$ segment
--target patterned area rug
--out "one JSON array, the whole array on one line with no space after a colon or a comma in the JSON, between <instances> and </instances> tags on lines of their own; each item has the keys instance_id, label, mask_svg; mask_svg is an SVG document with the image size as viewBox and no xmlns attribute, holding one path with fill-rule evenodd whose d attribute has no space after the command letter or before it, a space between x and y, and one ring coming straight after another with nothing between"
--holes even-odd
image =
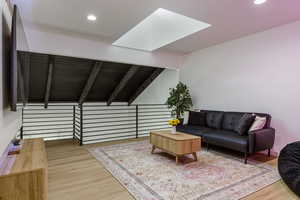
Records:
<instances>
[{"instance_id":1,"label":"patterned area rug","mask_svg":"<svg viewBox=\"0 0 300 200\"><path fill-rule=\"evenodd\" d=\"M210 151L203 150L198 153L198 162L192 162L192 156L184 156L179 165L176 165L174 157L162 152L157 149L155 154L151 154L151 145L146 141L142 141L89 149L90 153L105 166L105 167L136 199L141 200L234 200L239 199L279 180L277 169L266 164L255 162L250 160L247 165L243 164L242 160L237 157L235 157L210 150Z\"/></svg>"}]
</instances>

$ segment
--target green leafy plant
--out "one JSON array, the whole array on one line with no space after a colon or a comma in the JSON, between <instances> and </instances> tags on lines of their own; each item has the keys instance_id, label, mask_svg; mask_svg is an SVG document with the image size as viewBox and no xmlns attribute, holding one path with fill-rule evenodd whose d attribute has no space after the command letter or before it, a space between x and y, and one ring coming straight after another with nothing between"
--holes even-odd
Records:
<instances>
[{"instance_id":1,"label":"green leafy plant","mask_svg":"<svg viewBox=\"0 0 300 200\"><path fill-rule=\"evenodd\" d=\"M189 90L187 86L181 82L179 82L175 88L170 88L170 95L166 103L167 104L169 109L171 109L172 113L172 115L176 117L178 119L182 117L183 117L184 112L188 110L193 106L192 101L191 94L190 96Z\"/></svg>"}]
</instances>

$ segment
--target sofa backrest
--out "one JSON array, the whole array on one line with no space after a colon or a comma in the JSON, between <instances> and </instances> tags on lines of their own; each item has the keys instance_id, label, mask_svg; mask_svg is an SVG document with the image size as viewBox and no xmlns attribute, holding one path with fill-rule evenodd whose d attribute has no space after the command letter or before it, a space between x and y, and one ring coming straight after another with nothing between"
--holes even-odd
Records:
<instances>
[{"instance_id":1,"label":"sofa backrest","mask_svg":"<svg viewBox=\"0 0 300 200\"><path fill-rule=\"evenodd\" d=\"M209 111L205 112L206 114L206 123L207 127L212 128L218 129L222 129L222 124L224 112L220 111Z\"/></svg>"},{"instance_id":2,"label":"sofa backrest","mask_svg":"<svg viewBox=\"0 0 300 200\"><path fill-rule=\"evenodd\" d=\"M229 112L224 112L224 115L222 123L222 129L232 131L236 130L236 128L238 125L240 120L244 114L245 113Z\"/></svg>"},{"instance_id":3,"label":"sofa backrest","mask_svg":"<svg viewBox=\"0 0 300 200\"><path fill-rule=\"evenodd\" d=\"M252 114L252 113L258 116L262 117L266 117L267 121L264 127L265 128L270 128L271 120L271 115L264 113L245 112L231 112L225 111L227 112L222 111L206 110L201 110L201 112L205 112L206 114L207 122L207 126L213 128L215 128L210 126L213 121L214 125L215 126L216 126L215 123L221 123L217 125L222 129L227 130L234 130L234 128L237 124L239 121L239 120L245 113ZM216 115L216 113L223 113L222 118L222 120L220 121L212 120L210 117Z\"/></svg>"}]
</instances>

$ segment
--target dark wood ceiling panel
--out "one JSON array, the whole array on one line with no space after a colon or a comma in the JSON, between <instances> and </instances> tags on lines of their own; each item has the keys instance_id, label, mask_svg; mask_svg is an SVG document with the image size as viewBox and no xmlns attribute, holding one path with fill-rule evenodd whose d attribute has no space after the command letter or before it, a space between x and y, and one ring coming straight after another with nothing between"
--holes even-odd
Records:
<instances>
[{"instance_id":1,"label":"dark wood ceiling panel","mask_svg":"<svg viewBox=\"0 0 300 200\"><path fill-rule=\"evenodd\" d=\"M51 91L52 85L53 74L54 62L54 56L49 56L48 66L48 70L46 88L45 92L44 107L47 108L48 106L49 99Z\"/></svg>"},{"instance_id":2,"label":"dark wood ceiling panel","mask_svg":"<svg viewBox=\"0 0 300 200\"><path fill-rule=\"evenodd\" d=\"M82 91L89 76L91 70L94 64L94 61L85 59L73 58L61 56L55 56L54 60L53 79L51 88L50 101L67 101L74 100L78 101L80 97Z\"/></svg>"},{"instance_id":3,"label":"dark wood ceiling panel","mask_svg":"<svg viewBox=\"0 0 300 200\"><path fill-rule=\"evenodd\" d=\"M135 66L131 66L130 68L122 79L114 90L110 96L107 102L107 105L109 105L114 101L115 101L117 97L123 90L127 85L128 83L134 76L138 71L139 69L139 67Z\"/></svg>"},{"instance_id":4,"label":"dark wood ceiling panel","mask_svg":"<svg viewBox=\"0 0 300 200\"><path fill-rule=\"evenodd\" d=\"M79 101L78 100L79 105L81 105L85 102L86 98L88 95L91 89L95 83L95 82L102 67L103 63L104 62L95 62L93 68L90 73L83 90L82 91Z\"/></svg>"},{"instance_id":5,"label":"dark wood ceiling panel","mask_svg":"<svg viewBox=\"0 0 300 200\"><path fill-rule=\"evenodd\" d=\"M141 67L139 70L132 78L123 89L116 98L115 100L117 101L124 102L128 102L129 99L134 93L141 84L151 75L156 68L150 67Z\"/></svg>"},{"instance_id":6,"label":"dark wood ceiling panel","mask_svg":"<svg viewBox=\"0 0 300 200\"><path fill-rule=\"evenodd\" d=\"M30 67L29 90L29 101L34 102L42 102L44 101L44 97L46 86L48 71L48 55L32 53L30 56Z\"/></svg>"},{"instance_id":7,"label":"dark wood ceiling panel","mask_svg":"<svg viewBox=\"0 0 300 200\"><path fill-rule=\"evenodd\" d=\"M106 102L109 98L112 93L124 76L127 72L131 66L131 65L116 63L108 62L104 62L102 66L101 71L96 80L94 85L90 91L90 92L87 98L87 101L99 101Z\"/></svg>"},{"instance_id":8,"label":"dark wood ceiling panel","mask_svg":"<svg viewBox=\"0 0 300 200\"><path fill-rule=\"evenodd\" d=\"M130 97L128 101L128 105L131 105L140 94L142 94L142 93L156 78L161 74L164 69L162 68L159 68L155 69L151 75L139 86L131 97Z\"/></svg>"},{"instance_id":9,"label":"dark wood ceiling panel","mask_svg":"<svg viewBox=\"0 0 300 200\"><path fill-rule=\"evenodd\" d=\"M50 102L76 102L80 103L89 102L107 102L109 106L113 102L128 102L139 94L157 77L152 75L158 71L162 71L161 68L142 66L111 62L100 61L71 57L19 51L21 74L24 79L25 90L21 93L24 100L24 94L29 103L45 103L45 107ZM141 91L141 84L143 86ZM21 100L21 96L18 98Z\"/></svg>"}]
</instances>

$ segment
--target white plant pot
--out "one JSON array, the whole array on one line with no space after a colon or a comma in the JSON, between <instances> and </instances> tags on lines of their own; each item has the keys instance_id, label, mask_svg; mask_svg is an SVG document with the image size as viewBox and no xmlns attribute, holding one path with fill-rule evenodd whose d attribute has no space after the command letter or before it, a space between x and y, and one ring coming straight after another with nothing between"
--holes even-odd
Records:
<instances>
[{"instance_id":1,"label":"white plant pot","mask_svg":"<svg viewBox=\"0 0 300 200\"><path fill-rule=\"evenodd\" d=\"M176 134L176 126L172 126L171 132L172 134Z\"/></svg>"}]
</instances>

